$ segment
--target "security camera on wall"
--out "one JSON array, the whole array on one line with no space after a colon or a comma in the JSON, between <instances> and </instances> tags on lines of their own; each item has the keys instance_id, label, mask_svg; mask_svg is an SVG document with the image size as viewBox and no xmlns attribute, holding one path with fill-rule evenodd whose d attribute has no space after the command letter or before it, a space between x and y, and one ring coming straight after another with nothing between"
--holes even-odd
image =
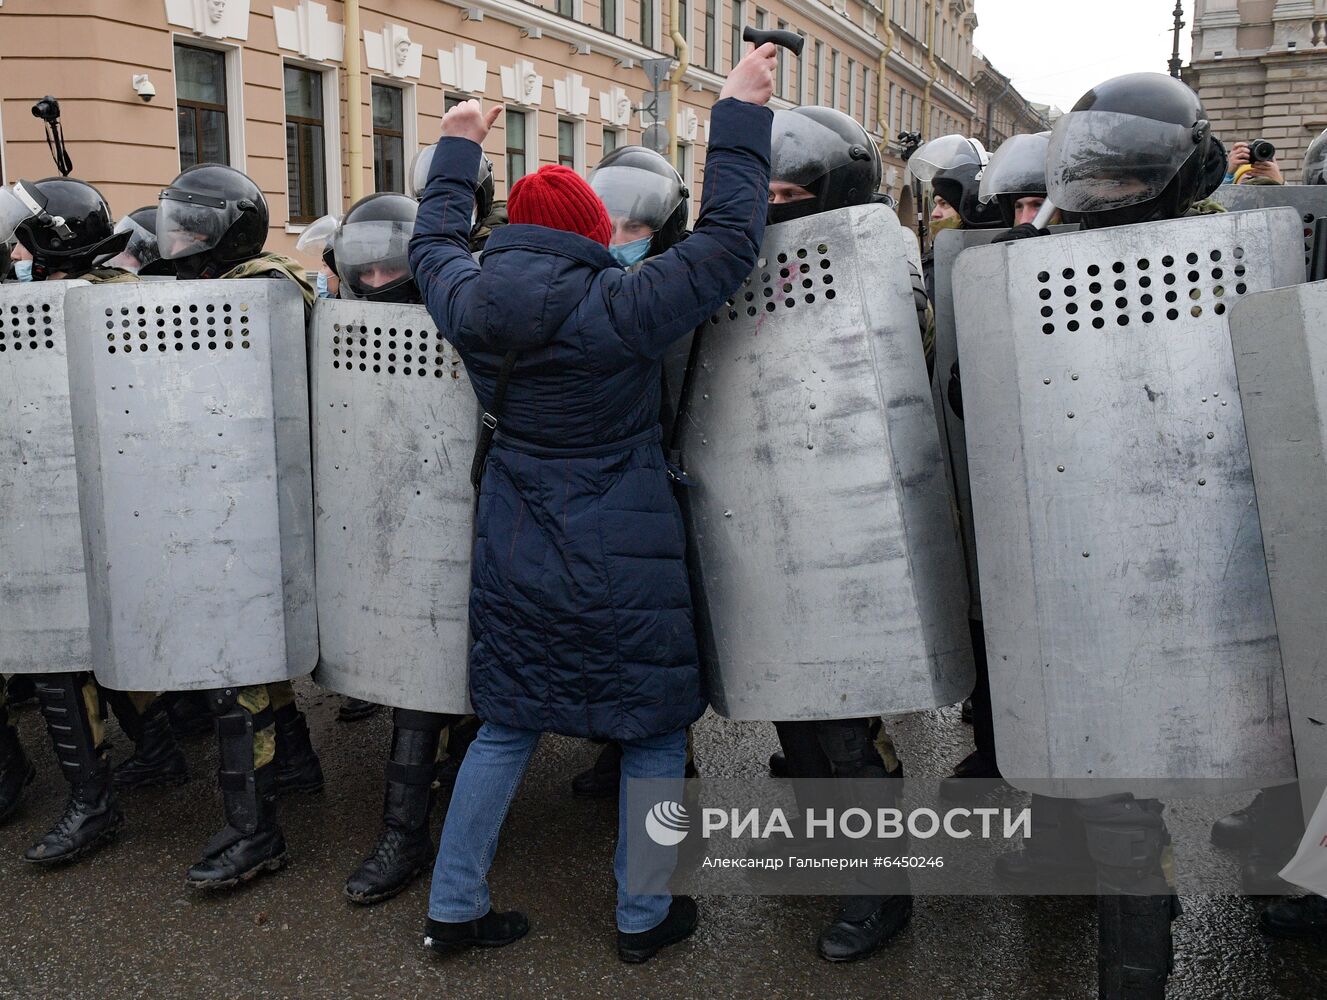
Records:
<instances>
[{"instance_id":1,"label":"security camera on wall","mask_svg":"<svg viewBox=\"0 0 1327 1000\"><path fill-rule=\"evenodd\" d=\"M133 75L132 84L134 90L140 99L145 103L151 102L156 95L156 89L147 74Z\"/></svg>"}]
</instances>

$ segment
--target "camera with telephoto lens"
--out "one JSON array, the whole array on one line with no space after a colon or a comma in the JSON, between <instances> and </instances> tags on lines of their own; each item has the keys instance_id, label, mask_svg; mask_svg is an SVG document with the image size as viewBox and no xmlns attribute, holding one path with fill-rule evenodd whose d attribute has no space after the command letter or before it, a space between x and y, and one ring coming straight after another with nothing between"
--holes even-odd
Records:
<instances>
[{"instance_id":1,"label":"camera with telephoto lens","mask_svg":"<svg viewBox=\"0 0 1327 1000\"><path fill-rule=\"evenodd\" d=\"M1260 138L1249 142L1249 159L1251 164L1274 161L1276 156L1276 147L1271 141Z\"/></svg>"},{"instance_id":2,"label":"camera with telephoto lens","mask_svg":"<svg viewBox=\"0 0 1327 1000\"><path fill-rule=\"evenodd\" d=\"M31 110L33 115L48 123L57 122L60 116L60 107L58 101L53 96L47 95L33 105Z\"/></svg>"}]
</instances>

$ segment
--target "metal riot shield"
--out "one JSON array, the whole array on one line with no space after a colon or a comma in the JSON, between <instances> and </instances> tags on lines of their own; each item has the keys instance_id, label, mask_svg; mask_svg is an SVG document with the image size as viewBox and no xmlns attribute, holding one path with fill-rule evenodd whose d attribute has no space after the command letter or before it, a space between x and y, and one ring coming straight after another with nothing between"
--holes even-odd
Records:
<instances>
[{"instance_id":1,"label":"metal riot shield","mask_svg":"<svg viewBox=\"0 0 1327 1000\"><path fill-rule=\"evenodd\" d=\"M1230 327L1282 656L1291 727L1306 818L1313 815L1327 785L1327 593L1327 520L1322 516L1327 499L1327 429L1327 283L1322 282L1253 295L1232 309Z\"/></svg>"},{"instance_id":2,"label":"metal riot shield","mask_svg":"<svg viewBox=\"0 0 1327 1000\"><path fill-rule=\"evenodd\" d=\"M192 690L269 683L307 674L317 662L317 630L313 570L313 528L305 331L302 297L293 283L280 280L226 280L105 285L71 290L66 301L72 410L84 547L88 570L93 667L100 682L119 690Z\"/></svg>"},{"instance_id":3,"label":"metal riot shield","mask_svg":"<svg viewBox=\"0 0 1327 1000\"><path fill-rule=\"evenodd\" d=\"M961 523L961 536L970 594L969 614L976 620L981 620L981 602L965 436L962 419L953 410L947 397L951 371L959 356L955 331L952 272L959 255L966 249L988 245L1008 230L944 230L936 235L933 248L935 347L934 405ZM1077 226L1052 227L1052 233L1074 232Z\"/></svg>"},{"instance_id":4,"label":"metal riot shield","mask_svg":"<svg viewBox=\"0 0 1327 1000\"><path fill-rule=\"evenodd\" d=\"M1211 197L1231 212L1286 207L1292 208L1300 214L1303 225L1306 270L1311 259L1315 237L1314 221L1327 217L1327 185L1240 185L1229 184L1221 186Z\"/></svg>"},{"instance_id":5,"label":"metal riot shield","mask_svg":"<svg viewBox=\"0 0 1327 1000\"><path fill-rule=\"evenodd\" d=\"M909 236L881 206L860 206L769 227L756 272L700 331L679 429L685 470L696 485L684 491L700 637L715 709L730 718L764 720L824 719L898 713L953 703L970 691L973 678L961 557L934 417L908 272Z\"/></svg>"},{"instance_id":6,"label":"metal riot shield","mask_svg":"<svg viewBox=\"0 0 1327 1000\"><path fill-rule=\"evenodd\" d=\"M315 681L342 694L407 709L445 713L468 713L467 673L469 588L474 499L469 476L479 418L478 404L457 352L445 342L424 306L325 300L316 304L312 326L312 404L314 435L318 602L321 655Z\"/></svg>"},{"instance_id":7,"label":"metal riot shield","mask_svg":"<svg viewBox=\"0 0 1327 1000\"><path fill-rule=\"evenodd\" d=\"M62 672L90 669L87 591L80 527L65 336L64 300L67 289L86 282L49 281L0 285L0 367L5 389L0 394L0 445L3 469L0 479L0 674Z\"/></svg>"},{"instance_id":8,"label":"metal riot shield","mask_svg":"<svg viewBox=\"0 0 1327 1000\"><path fill-rule=\"evenodd\" d=\"M1001 773L1022 788L1072 797L1104 794L1114 786L1145 794L1175 794L1186 779L1211 779L1232 788L1269 786L1294 776L1280 658L1227 322L1228 309L1246 294L1301 280L1300 223L1294 212L1281 208L1055 236L969 251L955 265L954 284L969 463Z\"/></svg>"}]
</instances>

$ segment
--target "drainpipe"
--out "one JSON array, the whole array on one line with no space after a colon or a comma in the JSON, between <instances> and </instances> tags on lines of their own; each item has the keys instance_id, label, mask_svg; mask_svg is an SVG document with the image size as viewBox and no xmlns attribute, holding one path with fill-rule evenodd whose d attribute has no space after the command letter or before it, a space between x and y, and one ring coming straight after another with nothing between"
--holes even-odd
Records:
<instances>
[{"instance_id":1,"label":"drainpipe","mask_svg":"<svg viewBox=\"0 0 1327 1000\"><path fill-rule=\"evenodd\" d=\"M926 135L929 130L932 88L938 76L938 67L934 47L935 23L938 11L934 5L928 3L927 8L928 16L926 28L926 44L929 61L929 79L924 89L922 111L922 119L920 131L925 139L931 137ZM941 0L936 0L937 5Z\"/></svg>"},{"instance_id":2,"label":"drainpipe","mask_svg":"<svg viewBox=\"0 0 1327 1000\"><path fill-rule=\"evenodd\" d=\"M891 138L889 120L892 110L888 105L887 62L894 45L895 35L887 8L882 15L886 23L885 46L879 60L877 81L878 85L877 106L882 137L880 147L882 158L888 155Z\"/></svg>"},{"instance_id":3,"label":"drainpipe","mask_svg":"<svg viewBox=\"0 0 1327 1000\"><path fill-rule=\"evenodd\" d=\"M677 64L669 78L673 121L669 122L669 135L668 154L670 163L676 166L677 160L677 118L681 111L680 98L682 80L689 68L689 45L679 30L680 8L680 0L671 0L670 16L671 39L674 46Z\"/></svg>"},{"instance_id":4,"label":"drainpipe","mask_svg":"<svg viewBox=\"0 0 1327 1000\"><path fill-rule=\"evenodd\" d=\"M362 87L361 40L359 0L344 0L344 23L346 39L345 65L347 76L347 145L349 180L349 200L352 205L364 196L363 163Z\"/></svg>"}]
</instances>

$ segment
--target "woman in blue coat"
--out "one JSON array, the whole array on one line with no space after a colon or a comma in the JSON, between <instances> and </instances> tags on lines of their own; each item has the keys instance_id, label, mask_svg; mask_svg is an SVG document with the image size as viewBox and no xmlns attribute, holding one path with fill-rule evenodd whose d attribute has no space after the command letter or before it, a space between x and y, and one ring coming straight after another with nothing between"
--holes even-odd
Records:
<instances>
[{"instance_id":1,"label":"woman in blue coat","mask_svg":"<svg viewBox=\"0 0 1327 1000\"><path fill-rule=\"evenodd\" d=\"M481 144L502 108L483 113L473 100L447 112L411 245L411 264L421 293L437 326L462 355L477 396L498 427L480 485L470 604L470 690L476 714L485 721L458 775L435 866L425 941L437 950L510 944L529 930L523 914L491 910L486 879L506 813L542 732L615 740L624 746L616 865L619 956L636 963L691 934L698 916L692 899L627 892L627 779L683 779L686 729L705 709L685 560L685 539L659 440L660 360L669 345L692 331L731 296L754 267L763 233L768 187L774 48L767 43L736 65L713 109L700 216L693 237L628 274L609 253L610 226L603 204L584 181L564 167L547 166L513 186L507 202L511 224L494 234L477 264L467 248ZM509 372L503 401L494 404L505 361Z\"/></svg>"}]
</instances>

